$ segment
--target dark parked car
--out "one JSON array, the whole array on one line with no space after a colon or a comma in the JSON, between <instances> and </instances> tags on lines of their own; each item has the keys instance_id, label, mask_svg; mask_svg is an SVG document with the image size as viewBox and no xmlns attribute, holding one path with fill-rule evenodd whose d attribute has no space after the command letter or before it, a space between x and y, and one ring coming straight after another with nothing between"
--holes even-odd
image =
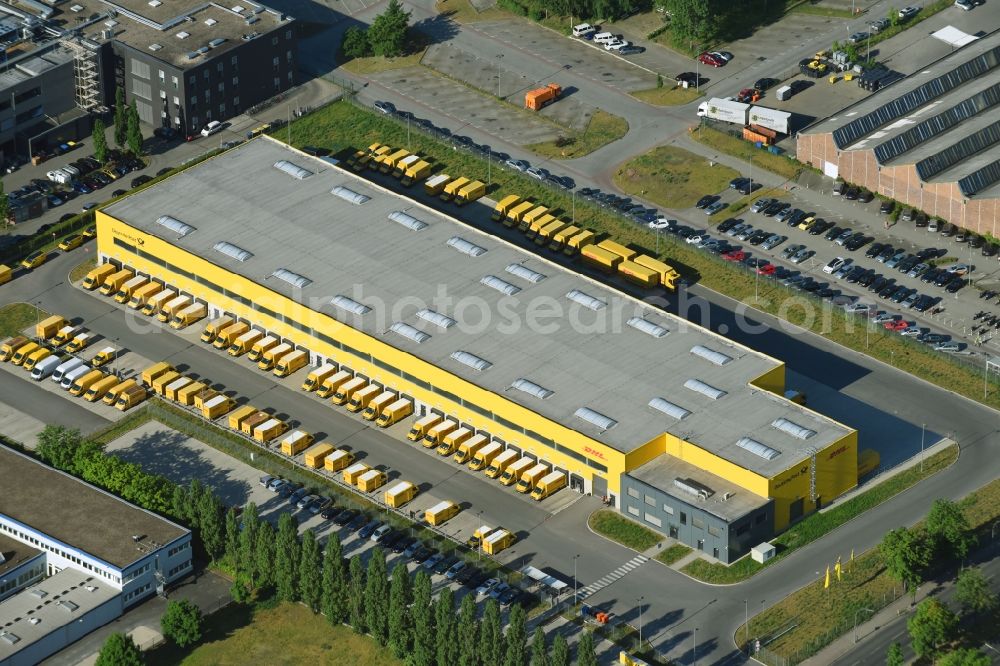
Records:
<instances>
[{"instance_id":1,"label":"dark parked car","mask_svg":"<svg viewBox=\"0 0 1000 666\"><path fill-rule=\"evenodd\" d=\"M886 200L881 203L878 211L882 214L888 214L892 212L895 208L895 203L890 200Z\"/></svg>"},{"instance_id":2,"label":"dark parked car","mask_svg":"<svg viewBox=\"0 0 1000 666\"><path fill-rule=\"evenodd\" d=\"M868 203L874 199L874 194L868 190L862 189L858 196L858 201L862 203Z\"/></svg>"},{"instance_id":3,"label":"dark parked car","mask_svg":"<svg viewBox=\"0 0 1000 666\"><path fill-rule=\"evenodd\" d=\"M864 255L869 258L873 258L879 254L884 248L886 244L880 243L873 243L868 249Z\"/></svg>"},{"instance_id":4,"label":"dark parked car","mask_svg":"<svg viewBox=\"0 0 1000 666\"><path fill-rule=\"evenodd\" d=\"M342 512L342 508L332 504L326 508L322 510L320 514L322 519L327 520L333 520L336 516Z\"/></svg>"},{"instance_id":5,"label":"dark parked car","mask_svg":"<svg viewBox=\"0 0 1000 666\"><path fill-rule=\"evenodd\" d=\"M382 524L379 520L372 520L358 529L358 536L362 539L369 539L372 535Z\"/></svg>"},{"instance_id":6,"label":"dark parked car","mask_svg":"<svg viewBox=\"0 0 1000 666\"><path fill-rule=\"evenodd\" d=\"M850 200L857 200L859 196L860 192L859 188L852 186L847 188L843 195L845 199Z\"/></svg>"},{"instance_id":7,"label":"dark parked car","mask_svg":"<svg viewBox=\"0 0 1000 666\"><path fill-rule=\"evenodd\" d=\"M720 198L716 195L706 195L701 197L696 204L696 208L703 209L716 201Z\"/></svg>"},{"instance_id":8,"label":"dark parked car","mask_svg":"<svg viewBox=\"0 0 1000 666\"><path fill-rule=\"evenodd\" d=\"M356 518L359 514L359 510L347 508L343 511L335 518L334 523L338 526L344 526Z\"/></svg>"},{"instance_id":9,"label":"dark parked car","mask_svg":"<svg viewBox=\"0 0 1000 666\"><path fill-rule=\"evenodd\" d=\"M916 227L921 228L926 228L928 225L928 216L923 212L921 211L916 213L914 222Z\"/></svg>"},{"instance_id":10,"label":"dark parked car","mask_svg":"<svg viewBox=\"0 0 1000 666\"><path fill-rule=\"evenodd\" d=\"M392 551L395 553L403 553L418 540L414 537L408 536L402 536L392 545Z\"/></svg>"},{"instance_id":11,"label":"dark parked car","mask_svg":"<svg viewBox=\"0 0 1000 666\"><path fill-rule=\"evenodd\" d=\"M949 293L955 293L957 292L968 284L968 280L963 277L957 276L953 279L946 285L945 290Z\"/></svg>"},{"instance_id":12,"label":"dark parked car","mask_svg":"<svg viewBox=\"0 0 1000 666\"><path fill-rule=\"evenodd\" d=\"M433 556L435 555L436 551L425 546L423 546L416 550L410 559L418 564L423 564Z\"/></svg>"},{"instance_id":13,"label":"dark parked car","mask_svg":"<svg viewBox=\"0 0 1000 666\"><path fill-rule=\"evenodd\" d=\"M451 556L442 559L437 562L433 568L433 572L437 574L444 574L459 561L459 558L455 556Z\"/></svg>"},{"instance_id":14,"label":"dark parked car","mask_svg":"<svg viewBox=\"0 0 1000 666\"><path fill-rule=\"evenodd\" d=\"M829 230L835 226L833 222L820 219L815 222L808 230L808 234L817 236L829 231Z\"/></svg>"}]
</instances>

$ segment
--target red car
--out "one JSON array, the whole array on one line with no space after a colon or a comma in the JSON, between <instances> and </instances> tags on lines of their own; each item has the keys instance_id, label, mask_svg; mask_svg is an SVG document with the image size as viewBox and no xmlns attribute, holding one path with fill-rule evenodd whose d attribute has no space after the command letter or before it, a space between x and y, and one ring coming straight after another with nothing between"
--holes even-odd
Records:
<instances>
[{"instance_id":1,"label":"red car","mask_svg":"<svg viewBox=\"0 0 1000 666\"><path fill-rule=\"evenodd\" d=\"M756 272L760 275L767 276L772 276L776 271L777 267L773 264L767 263L757 268Z\"/></svg>"},{"instance_id":2,"label":"red car","mask_svg":"<svg viewBox=\"0 0 1000 666\"><path fill-rule=\"evenodd\" d=\"M702 52L698 57L698 59L701 63L715 67L722 67L725 63L723 60L712 54L708 52Z\"/></svg>"},{"instance_id":3,"label":"red car","mask_svg":"<svg viewBox=\"0 0 1000 666\"><path fill-rule=\"evenodd\" d=\"M892 320L885 323L884 326L887 330L894 331L900 331L908 327L909 325L908 323L900 319L898 320Z\"/></svg>"},{"instance_id":4,"label":"red car","mask_svg":"<svg viewBox=\"0 0 1000 666\"><path fill-rule=\"evenodd\" d=\"M725 260L733 262L740 262L744 261L747 255L743 250L736 249L725 253L722 255Z\"/></svg>"}]
</instances>

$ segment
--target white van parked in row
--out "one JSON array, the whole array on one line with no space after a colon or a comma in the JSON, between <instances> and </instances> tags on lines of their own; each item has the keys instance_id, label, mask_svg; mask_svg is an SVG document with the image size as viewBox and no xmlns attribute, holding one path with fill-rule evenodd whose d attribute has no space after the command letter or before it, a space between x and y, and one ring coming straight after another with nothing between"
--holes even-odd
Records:
<instances>
[{"instance_id":1,"label":"white van parked in row","mask_svg":"<svg viewBox=\"0 0 1000 666\"><path fill-rule=\"evenodd\" d=\"M573 36L576 37L590 38L590 36L596 33L596 28L590 24L586 23L573 26Z\"/></svg>"},{"instance_id":2,"label":"white van parked in row","mask_svg":"<svg viewBox=\"0 0 1000 666\"><path fill-rule=\"evenodd\" d=\"M222 130L223 127L221 121L211 121L202 129L201 134L204 138L212 135Z\"/></svg>"},{"instance_id":3,"label":"white van parked in row","mask_svg":"<svg viewBox=\"0 0 1000 666\"><path fill-rule=\"evenodd\" d=\"M80 367L84 366L84 362L80 359L76 358L72 358L65 361L56 367L52 375L52 380L58 383L62 381L64 375Z\"/></svg>"},{"instance_id":4,"label":"white van parked in row","mask_svg":"<svg viewBox=\"0 0 1000 666\"><path fill-rule=\"evenodd\" d=\"M36 381L40 381L45 378L51 375L60 364L60 359L54 355L46 358L36 364L32 370L31 374L31 378Z\"/></svg>"},{"instance_id":5,"label":"white van parked in row","mask_svg":"<svg viewBox=\"0 0 1000 666\"><path fill-rule=\"evenodd\" d=\"M60 387L65 390L69 390L78 379L93 369L86 365L82 365L64 374L60 383Z\"/></svg>"},{"instance_id":6,"label":"white van parked in row","mask_svg":"<svg viewBox=\"0 0 1000 666\"><path fill-rule=\"evenodd\" d=\"M611 32L602 32L594 35L593 40L595 43L602 44L612 43L613 42L618 41L619 37Z\"/></svg>"}]
</instances>

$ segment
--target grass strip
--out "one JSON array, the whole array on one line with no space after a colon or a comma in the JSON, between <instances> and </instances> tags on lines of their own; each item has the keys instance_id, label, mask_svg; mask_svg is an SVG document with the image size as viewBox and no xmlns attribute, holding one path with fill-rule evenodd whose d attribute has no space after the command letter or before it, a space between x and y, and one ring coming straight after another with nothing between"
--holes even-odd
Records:
<instances>
[{"instance_id":1,"label":"grass strip","mask_svg":"<svg viewBox=\"0 0 1000 666\"><path fill-rule=\"evenodd\" d=\"M652 105L661 106L678 106L690 103L702 97L704 95L694 88L685 88L678 86L670 87L665 86L661 87L636 91L629 93L634 97L639 100Z\"/></svg>"},{"instance_id":2,"label":"grass strip","mask_svg":"<svg viewBox=\"0 0 1000 666\"><path fill-rule=\"evenodd\" d=\"M48 313L28 303L12 303L0 307L0 335L6 338L18 335L26 328L35 324L48 317Z\"/></svg>"},{"instance_id":3,"label":"grass strip","mask_svg":"<svg viewBox=\"0 0 1000 666\"><path fill-rule=\"evenodd\" d=\"M699 559L692 561L681 570L697 580L715 584L731 584L743 581L767 567L772 566L794 551L820 538L840 526L877 506L924 479L950 466L958 457L959 450L956 443L926 459L923 469L919 466L912 467L878 484L850 499L826 511L812 514L771 541L776 547L776 556L762 565L747 556L728 566Z\"/></svg>"},{"instance_id":4,"label":"grass strip","mask_svg":"<svg viewBox=\"0 0 1000 666\"><path fill-rule=\"evenodd\" d=\"M631 549L642 552L651 548L661 541L661 536L649 529L626 518L618 512L606 509L600 509L592 514L588 521L590 528L596 532Z\"/></svg>"},{"instance_id":5,"label":"grass strip","mask_svg":"<svg viewBox=\"0 0 1000 666\"><path fill-rule=\"evenodd\" d=\"M79 264L70 271L69 276L69 280L74 283L83 280L88 273L96 266L96 259L92 256Z\"/></svg>"},{"instance_id":6,"label":"grass strip","mask_svg":"<svg viewBox=\"0 0 1000 666\"><path fill-rule=\"evenodd\" d=\"M779 175L789 180L797 178L800 172L807 167L786 155L777 155L758 148L753 144L741 138L702 124L697 129L690 133L690 138L710 148L746 161L752 160L755 165Z\"/></svg>"},{"instance_id":7,"label":"grass strip","mask_svg":"<svg viewBox=\"0 0 1000 666\"><path fill-rule=\"evenodd\" d=\"M628 124L625 119L597 108L592 116L586 128L582 134L570 134L555 140L532 144L524 147L542 156L554 159L574 159L588 154L623 137L628 131Z\"/></svg>"},{"instance_id":8,"label":"grass strip","mask_svg":"<svg viewBox=\"0 0 1000 666\"><path fill-rule=\"evenodd\" d=\"M616 185L629 194L642 197L664 207L679 209L691 207L705 194L726 189L730 181L741 174L727 166L719 164L711 165L708 159L674 146L661 146L627 161L619 166L613 178Z\"/></svg>"},{"instance_id":9,"label":"grass strip","mask_svg":"<svg viewBox=\"0 0 1000 666\"><path fill-rule=\"evenodd\" d=\"M686 556L692 552L692 548L683 544L676 543L657 555L655 559L666 565L670 565Z\"/></svg>"}]
</instances>

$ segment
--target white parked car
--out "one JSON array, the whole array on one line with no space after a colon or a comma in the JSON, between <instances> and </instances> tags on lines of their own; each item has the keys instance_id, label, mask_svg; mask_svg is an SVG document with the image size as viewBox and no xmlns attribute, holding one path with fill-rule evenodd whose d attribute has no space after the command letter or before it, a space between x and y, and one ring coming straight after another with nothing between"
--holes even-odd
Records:
<instances>
[{"instance_id":1,"label":"white parked car","mask_svg":"<svg viewBox=\"0 0 1000 666\"><path fill-rule=\"evenodd\" d=\"M707 234L703 233L696 233L698 234L693 234L686 239L686 243L691 244L697 244L707 240L711 237Z\"/></svg>"},{"instance_id":2,"label":"white parked car","mask_svg":"<svg viewBox=\"0 0 1000 666\"><path fill-rule=\"evenodd\" d=\"M578 37L586 37L595 33L597 28L588 23L583 23L573 27L573 36Z\"/></svg>"},{"instance_id":3,"label":"white parked car","mask_svg":"<svg viewBox=\"0 0 1000 666\"><path fill-rule=\"evenodd\" d=\"M201 134L204 138L212 135L222 130L223 127L221 121L211 121L201 130Z\"/></svg>"},{"instance_id":4,"label":"white parked car","mask_svg":"<svg viewBox=\"0 0 1000 666\"><path fill-rule=\"evenodd\" d=\"M824 273L828 274L832 274L839 269L844 266L846 262L845 258L841 257L835 257L826 265L822 269Z\"/></svg>"},{"instance_id":5,"label":"white parked car","mask_svg":"<svg viewBox=\"0 0 1000 666\"><path fill-rule=\"evenodd\" d=\"M544 180L548 177L549 173L544 169L537 167L530 167L525 170L525 173L530 176L539 180Z\"/></svg>"}]
</instances>

